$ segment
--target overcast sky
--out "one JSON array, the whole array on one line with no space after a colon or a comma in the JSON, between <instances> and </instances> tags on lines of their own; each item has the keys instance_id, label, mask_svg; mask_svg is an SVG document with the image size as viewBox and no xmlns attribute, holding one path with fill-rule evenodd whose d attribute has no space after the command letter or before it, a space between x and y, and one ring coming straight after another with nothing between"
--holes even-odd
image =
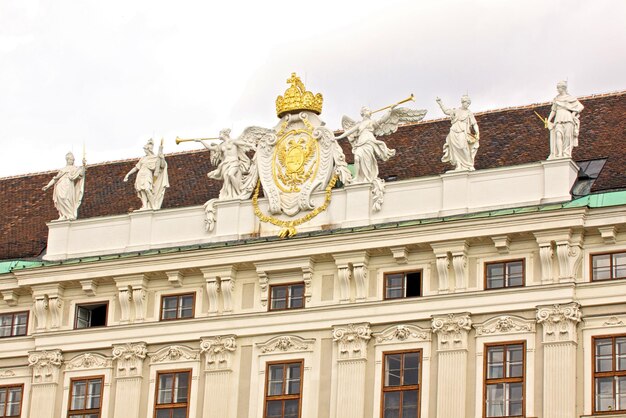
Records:
<instances>
[{"instance_id":1,"label":"overcast sky","mask_svg":"<svg viewBox=\"0 0 626 418\"><path fill-rule=\"evenodd\" d=\"M444 116L434 102L439 95L447 106L458 106L461 94L470 93L474 112L552 100L558 80L568 79L570 93L578 96L626 90L626 0L528 0L296 1L32 0L0 0L0 177L62 168L66 151L73 150L79 158L85 142L88 163L139 157L146 139L164 137L166 153L198 148L197 144L174 145L174 137L216 136L220 129L229 127L236 136L248 125L275 126L275 98L285 90L290 72L298 72L309 90L324 94L323 118L331 129L339 128L342 114L356 118L362 104L377 108L416 94L414 107L428 109L427 120Z\"/></svg>"}]
</instances>

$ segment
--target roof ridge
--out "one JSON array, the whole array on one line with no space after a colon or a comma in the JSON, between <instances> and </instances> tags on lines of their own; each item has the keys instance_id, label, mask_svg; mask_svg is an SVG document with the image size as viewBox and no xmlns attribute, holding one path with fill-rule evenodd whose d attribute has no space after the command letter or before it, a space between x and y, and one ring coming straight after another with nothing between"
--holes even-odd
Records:
<instances>
[{"instance_id":1,"label":"roof ridge","mask_svg":"<svg viewBox=\"0 0 626 418\"><path fill-rule=\"evenodd\" d=\"M31 177L39 175L58 173L59 169L54 169L38 172L33 172L27 173L4 177L0 177L0 181L7 180L15 179L25 177ZM123 163L137 160L141 157L132 157L134 158L129 158L117 160L109 160L95 163L91 164L87 164L87 168L100 166L112 164ZM204 149L199 149L197 150L188 150L169 153L165 153L166 157L170 156L186 154L190 154L208 151Z\"/></svg>"},{"instance_id":2,"label":"roof ridge","mask_svg":"<svg viewBox=\"0 0 626 418\"><path fill-rule=\"evenodd\" d=\"M549 105L553 102L549 101L550 102L539 102L522 105L499 108L474 112L474 115L478 116L496 113L535 108ZM619 91L615 91L605 93L601 93L578 97L578 100L589 100L615 96L626 95L626 90ZM450 117L440 117L440 118L424 120L417 122L402 124L401 127L407 126L422 125L430 123L434 123L444 121L449 121Z\"/></svg>"}]
</instances>

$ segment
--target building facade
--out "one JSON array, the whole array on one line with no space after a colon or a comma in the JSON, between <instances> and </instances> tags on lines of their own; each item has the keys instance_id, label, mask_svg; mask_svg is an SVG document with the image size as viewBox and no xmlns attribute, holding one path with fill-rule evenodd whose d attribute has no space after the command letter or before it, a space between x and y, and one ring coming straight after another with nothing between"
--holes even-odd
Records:
<instances>
[{"instance_id":1,"label":"building facade","mask_svg":"<svg viewBox=\"0 0 626 418\"><path fill-rule=\"evenodd\" d=\"M624 124L610 125L607 113L597 112L586 127L582 119L580 152L589 156L546 161L547 135L540 130L545 147L516 161L512 152L503 165L496 158L479 160L476 171L420 175L419 169L381 165L381 176L387 179L383 210L371 212L371 185L347 185L333 190L329 209L288 239L277 238L277 230L263 226L255 217L251 201L225 201L217 204L217 227L210 235L203 228L204 209L198 201L157 211L100 213L105 216L49 223L45 251L35 255L26 244L7 250L0 281L0 417L267 417L314 418L412 417L431 418L488 417L626 417L626 224L626 181L623 150ZM497 137L517 128L503 121L509 112L531 113L545 105L477 114L486 158L498 148L505 157L511 144L499 144ZM444 123L435 120L401 128L388 142L425 138ZM589 108L619 102L618 115L626 110L625 93L589 98ZM37 178L1 179L6 190ZM517 149L537 139L530 133L518 141ZM604 154L603 141L611 142L615 155ZM409 148L400 161L410 167ZM591 130L592 126L609 126L611 131ZM259 199L261 209L267 210L267 199ZM440 149L443 138L431 146ZM203 152L190 157L207 158Z\"/></svg>"}]
</instances>

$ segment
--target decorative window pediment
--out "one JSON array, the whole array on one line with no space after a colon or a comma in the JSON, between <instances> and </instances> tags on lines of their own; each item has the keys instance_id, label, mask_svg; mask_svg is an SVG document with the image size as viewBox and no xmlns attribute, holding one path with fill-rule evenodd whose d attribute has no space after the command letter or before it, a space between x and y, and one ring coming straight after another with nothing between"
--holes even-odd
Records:
<instances>
[{"instance_id":1,"label":"decorative window pediment","mask_svg":"<svg viewBox=\"0 0 626 418\"><path fill-rule=\"evenodd\" d=\"M154 353L148 354L152 364L157 363L173 363L181 361L194 361L199 359L199 351L180 345L171 345L163 348Z\"/></svg>"},{"instance_id":2,"label":"decorative window pediment","mask_svg":"<svg viewBox=\"0 0 626 418\"><path fill-rule=\"evenodd\" d=\"M515 316L502 315L497 317L492 318L482 323L473 325L478 336L495 335L519 333L535 333L535 321Z\"/></svg>"},{"instance_id":3,"label":"decorative window pediment","mask_svg":"<svg viewBox=\"0 0 626 418\"><path fill-rule=\"evenodd\" d=\"M69 370L100 369L105 368L111 368L112 364L112 359L96 353L84 353L86 354L79 355L73 358L68 362L66 364L66 369Z\"/></svg>"},{"instance_id":4,"label":"decorative window pediment","mask_svg":"<svg viewBox=\"0 0 626 418\"><path fill-rule=\"evenodd\" d=\"M261 353L262 354L268 354L278 352L294 352L311 351L312 347L315 342L315 339L304 339L300 337L291 335L287 335L285 336L277 336L263 343L258 343L257 346Z\"/></svg>"},{"instance_id":5,"label":"decorative window pediment","mask_svg":"<svg viewBox=\"0 0 626 418\"><path fill-rule=\"evenodd\" d=\"M406 324L400 325L393 325L380 332L371 334L375 339L375 344L381 344L393 342L426 341L431 341L431 334L430 330L424 329L414 325Z\"/></svg>"}]
</instances>

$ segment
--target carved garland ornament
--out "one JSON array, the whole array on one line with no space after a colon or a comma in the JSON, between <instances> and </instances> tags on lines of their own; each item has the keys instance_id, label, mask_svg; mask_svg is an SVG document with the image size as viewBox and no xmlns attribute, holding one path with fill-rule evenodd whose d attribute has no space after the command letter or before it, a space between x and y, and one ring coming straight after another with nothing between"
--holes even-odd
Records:
<instances>
[{"instance_id":1,"label":"carved garland ornament","mask_svg":"<svg viewBox=\"0 0 626 418\"><path fill-rule=\"evenodd\" d=\"M113 359L117 361L117 370L119 375L129 376L136 373L138 374L141 371L142 363L147 354L145 343L128 344L128 343L123 345L115 346L112 351Z\"/></svg>"},{"instance_id":2,"label":"carved garland ornament","mask_svg":"<svg viewBox=\"0 0 626 418\"><path fill-rule=\"evenodd\" d=\"M544 332L544 342L576 340L575 330L576 326L581 320L582 314L577 303L572 303L567 305L554 305L551 307L542 307L537 310L537 323L542 324Z\"/></svg>"},{"instance_id":3,"label":"carved garland ornament","mask_svg":"<svg viewBox=\"0 0 626 418\"><path fill-rule=\"evenodd\" d=\"M60 368L63 362L63 357L60 350L55 350L53 351L49 351L31 352L28 358L29 366L33 368L33 376L36 381L51 381L56 378L56 374Z\"/></svg>"}]
</instances>

